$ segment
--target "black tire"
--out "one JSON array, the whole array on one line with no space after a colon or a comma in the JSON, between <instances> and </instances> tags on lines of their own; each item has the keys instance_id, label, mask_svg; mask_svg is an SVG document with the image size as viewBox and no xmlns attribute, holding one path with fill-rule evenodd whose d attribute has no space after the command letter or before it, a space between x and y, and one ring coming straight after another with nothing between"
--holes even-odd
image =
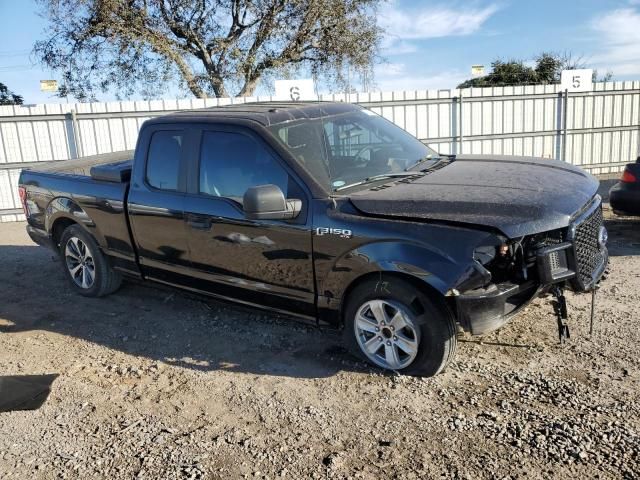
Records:
<instances>
[{"instance_id":1,"label":"black tire","mask_svg":"<svg viewBox=\"0 0 640 480\"><path fill-rule=\"evenodd\" d=\"M113 293L121 286L122 276L112 269L93 237L78 225L71 225L62 232L59 251L65 276L74 290L81 295L89 297L101 297ZM92 282L88 281L92 274L82 277L81 271L85 265L93 268ZM79 252L87 252L85 262L80 265L76 260ZM76 270L76 275L72 275L72 270ZM87 278L86 282L78 279ZM67 251L68 245L72 252ZM80 267L80 273L75 269Z\"/></svg>"},{"instance_id":2,"label":"black tire","mask_svg":"<svg viewBox=\"0 0 640 480\"><path fill-rule=\"evenodd\" d=\"M442 372L455 356L457 346L456 323L451 312L441 299L434 298L408 281L394 276L382 276L376 279L365 280L354 288L346 302L344 313L344 328L343 335L347 348L357 356L379 367L396 371L403 374L426 377L433 376ZM411 322L418 331L414 341L417 346L414 360L409 360L410 354L404 358L411 363L401 368L390 368L371 359L360 345L364 340L358 340L364 335L361 330L356 332L356 315L362 313L369 302L381 300L384 305L388 303L404 308L403 312L413 315ZM371 341L378 335L377 340L386 343L386 339L380 333L371 333ZM398 340L394 336L388 340ZM407 332L412 333L413 328Z\"/></svg>"}]
</instances>

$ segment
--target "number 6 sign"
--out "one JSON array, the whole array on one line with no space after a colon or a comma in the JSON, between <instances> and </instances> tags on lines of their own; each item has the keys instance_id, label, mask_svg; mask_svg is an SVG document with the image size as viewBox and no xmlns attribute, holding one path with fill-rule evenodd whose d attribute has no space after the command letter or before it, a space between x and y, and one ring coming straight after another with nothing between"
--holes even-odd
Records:
<instances>
[{"instance_id":1,"label":"number 6 sign","mask_svg":"<svg viewBox=\"0 0 640 480\"><path fill-rule=\"evenodd\" d=\"M275 96L277 100L296 101L312 100L316 99L313 79L303 79L299 80L275 80Z\"/></svg>"}]
</instances>

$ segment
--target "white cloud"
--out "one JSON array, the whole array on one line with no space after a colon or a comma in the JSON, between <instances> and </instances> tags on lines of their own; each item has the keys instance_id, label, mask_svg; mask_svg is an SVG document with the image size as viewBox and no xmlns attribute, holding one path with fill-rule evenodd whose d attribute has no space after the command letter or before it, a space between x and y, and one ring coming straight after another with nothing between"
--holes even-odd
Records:
<instances>
[{"instance_id":1,"label":"white cloud","mask_svg":"<svg viewBox=\"0 0 640 480\"><path fill-rule=\"evenodd\" d=\"M406 69L405 64L401 63L386 63L381 66L383 69L386 76L392 77L399 76L405 73Z\"/></svg>"},{"instance_id":2,"label":"white cloud","mask_svg":"<svg viewBox=\"0 0 640 480\"><path fill-rule=\"evenodd\" d=\"M482 8L462 8L456 9L449 7L425 7L418 9L400 9L394 0L384 6L380 12L380 24L391 38L404 39L422 39L452 36L469 35L476 32L498 9L497 5L492 4Z\"/></svg>"},{"instance_id":3,"label":"white cloud","mask_svg":"<svg viewBox=\"0 0 640 480\"><path fill-rule=\"evenodd\" d=\"M392 0L382 7L379 13L379 23L385 32L382 48L386 55L397 55L414 52L417 48L408 40L418 40L423 39L470 35L478 31L482 26L498 9L497 4L491 4L481 8L476 8L448 6L429 6L410 9L400 8L396 0Z\"/></svg>"},{"instance_id":4,"label":"white cloud","mask_svg":"<svg viewBox=\"0 0 640 480\"><path fill-rule=\"evenodd\" d=\"M410 42L402 40L395 39L387 36L383 38L382 43L382 49L386 55L401 55L413 53L417 51L418 47L414 44Z\"/></svg>"},{"instance_id":5,"label":"white cloud","mask_svg":"<svg viewBox=\"0 0 640 480\"><path fill-rule=\"evenodd\" d=\"M591 23L591 28L597 35L602 47L591 59L592 65L603 72L611 71L617 76L625 76L640 75L640 12L633 8L621 8L593 19Z\"/></svg>"}]
</instances>

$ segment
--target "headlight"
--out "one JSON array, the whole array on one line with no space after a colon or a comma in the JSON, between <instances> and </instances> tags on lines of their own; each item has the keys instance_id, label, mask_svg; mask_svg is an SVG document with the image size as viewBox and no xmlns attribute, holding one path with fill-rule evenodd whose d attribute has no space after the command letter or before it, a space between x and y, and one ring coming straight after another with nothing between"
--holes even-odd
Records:
<instances>
[{"instance_id":1,"label":"headlight","mask_svg":"<svg viewBox=\"0 0 640 480\"><path fill-rule=\"evenodd\" d=\"M473 258L482 265L485 265L492 261L496 257L497 251L497 246L486 245L484 246L480 246L475 249L473 254Z\"/></svg>"}]
</instances>

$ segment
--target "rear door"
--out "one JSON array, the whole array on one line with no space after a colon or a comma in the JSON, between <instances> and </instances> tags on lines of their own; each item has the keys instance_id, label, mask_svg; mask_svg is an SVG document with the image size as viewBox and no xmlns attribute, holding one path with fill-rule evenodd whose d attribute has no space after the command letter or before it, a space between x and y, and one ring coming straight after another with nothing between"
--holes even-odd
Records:
<instances>
[{"instance_id":1,"label":"rear door","mask_svg":"<svg viewBox=\"0 0 640 480\"><path fill-rule=\"evenodd\" d=\"M286 165L259 135L244 127L222 126L205 126L199 131L198 152L192 159L185 205L185 213L193 275L198 279L198 288L225 297L240 301L315 317L315 296L311 249L311 230L308 214L309 199L307 192ZM242 198L248 187L274 183L283 190L286 198L297 198L303 201L302 213L294 220L250 220L245 217L242 207Z\"/></svg>"},{"instance_id":2,"label":"rear door","mask_svg":"<svg viewBox=\"0 0 640 480\"><path fill-rule=\"evenodd\" d=\"M189 271L188 245L184 219L184 208L186 177L185 162L189 137L192 132L183 125L162 124L150 126L142 130L138 145L128 200L128 209L131 227L139 258L141 268L145 277L172 284L181 285L185 284L184 277Z\"/></svg>"}]
</instances>

